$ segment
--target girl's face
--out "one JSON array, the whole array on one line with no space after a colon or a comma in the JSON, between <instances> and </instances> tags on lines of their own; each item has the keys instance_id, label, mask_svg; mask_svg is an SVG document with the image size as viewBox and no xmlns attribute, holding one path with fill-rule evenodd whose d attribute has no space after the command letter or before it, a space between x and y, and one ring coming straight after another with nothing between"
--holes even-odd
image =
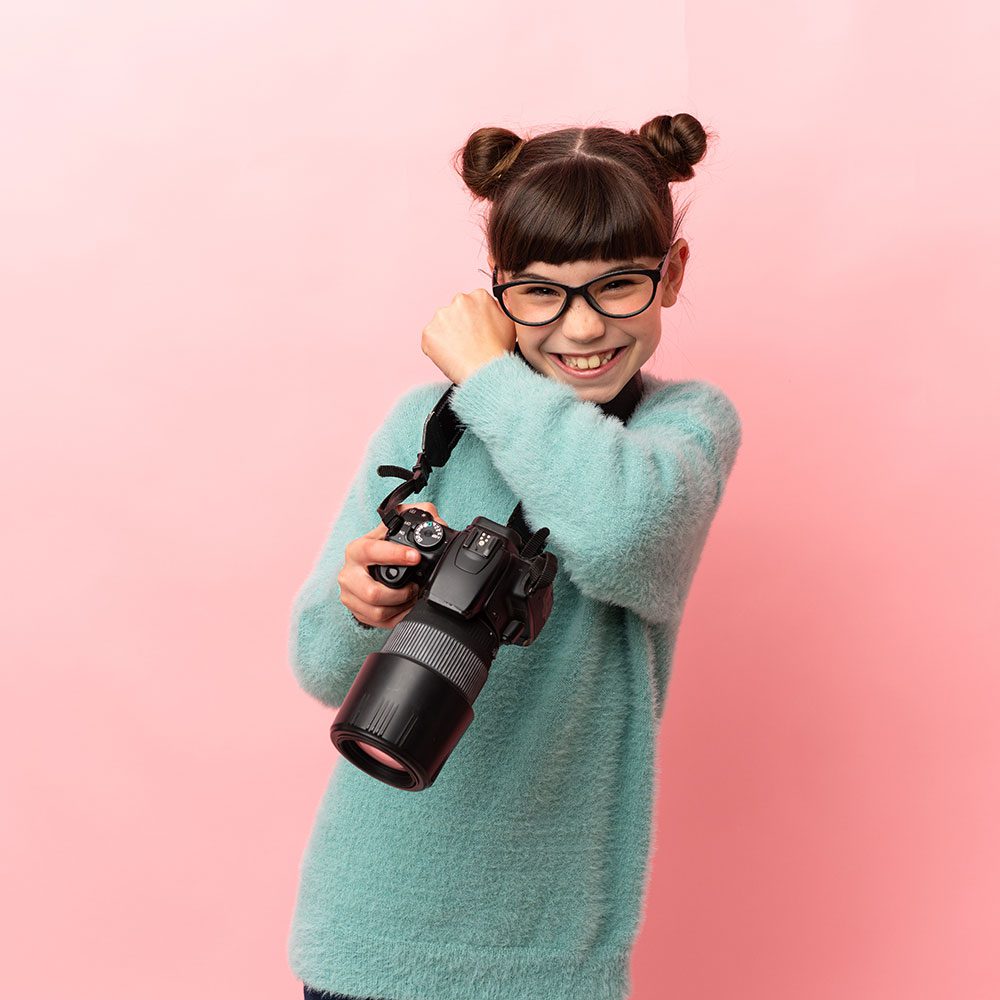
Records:
<instances>
[{"instance_id":1,"label":"girl's face","mask_svg":"<svg viewBox=\"0 0 1000 1000\"><path fill-rule=\"evenodd\" d=\"M553 323L542 326L526 326L515 323L516 339L524 359L539 373L570 385L580 398L597 403L610 401L653 354L661 337L661 309L673 305L682 283L690 248L684 239L678 239L670 249L653 302L642 312L626 319L613 319L596 312L582 296L576 296L567 310ZM524 269L535 275L572 286L582 285L612 270L628 266L655 268L660 258L642 257L627 261L579 261L556 265L533 261ZM582 356L600 354L617 348L623 348L604 372L588 378L576 374L562 363L559 356L567 354ZM498 282L515 280L511 273L500 270L497 277ZM491 273L494 261L489 262Z\"/></svg>"}]
</instances>

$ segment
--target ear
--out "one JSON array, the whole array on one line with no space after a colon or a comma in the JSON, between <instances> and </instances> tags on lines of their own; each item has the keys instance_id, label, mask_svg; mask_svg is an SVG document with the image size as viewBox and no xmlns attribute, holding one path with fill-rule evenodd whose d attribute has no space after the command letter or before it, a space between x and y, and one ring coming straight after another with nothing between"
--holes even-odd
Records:
<instances>
[{"instance_id":1,"label":"ear","mask_svg":"<svg viewBox=\"0 0 1000 1000\"><path fill-rule=\"evenodd\" d=\"M671 247L669 258L661 282L662 289L661 296L661 303L663 308L671 306L675 303L683 281L686 266L690 253L689 245L684 238L679 238Z\"/></svg>"}]
</instances>

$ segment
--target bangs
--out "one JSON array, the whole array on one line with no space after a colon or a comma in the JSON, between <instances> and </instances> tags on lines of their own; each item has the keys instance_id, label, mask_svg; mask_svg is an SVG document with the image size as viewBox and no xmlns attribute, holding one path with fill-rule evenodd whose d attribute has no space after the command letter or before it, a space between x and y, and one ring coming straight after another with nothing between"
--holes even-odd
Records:
<instances>
[{"instance_id":1,"label":"bangs","mask_svg":"<svg viewBox=\"0 0 1000 1000\"><path fill-rule=\"evenodd\" d=\"M534 261L557 265L578 260L625 260L646 256L660 257L670 247L670 221L665 215L665 206L657 205L643 180L624 167L604 159L584 156L558 160L535 169L515 184L495 206L489 225L489 236L499 268L509 272L521 271Z\"/></svg>"}]
</instances>

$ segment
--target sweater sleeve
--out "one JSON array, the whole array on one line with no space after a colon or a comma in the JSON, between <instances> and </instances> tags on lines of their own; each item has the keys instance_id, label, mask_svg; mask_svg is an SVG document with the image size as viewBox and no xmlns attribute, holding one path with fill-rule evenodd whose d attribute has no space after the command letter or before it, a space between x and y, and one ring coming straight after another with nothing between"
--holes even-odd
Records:
<instances>
[{"instance_id":1,"label":"sweater sleeve","mask_svg":"<svg viewBox=\"0 0 1000 1000\"><path fill-rule=\"evenodd\" d=\"M293 599L289 637L289 654L292 670L301 688L326 705L340 706L367 655L381 648L389 634L387 629L365 626L355 618L341 601L337 577L343 566L346 544L380 524L376 506L403 480L378 476L377 467L382 464L394 464L409 468L415 463L422 439L424 420L448 384L432 383L407 390L369 440L361 465L350 484L340 510L310 572ZM416 503L425 498L419 493L410 496Z\"/></svg>"},{"instance_id":2,"label":"sweater sleeve","mask_svg":"<svg viewBox=\"0 0 1000 1000\"><path fill-rule=\"evenodd\" d=\"M602 411L596 404L579 398L571 386L538 373L516 354L508 353L490 360L472 373L453 391L451 406L463 424L481 439L501 475L520 502L530 528L549 527L547 547L559 558L559 567L584 594L598 601L627 608L647 622L661 624L678 619L685 594L741 442L741 421L733 404L718 386L699 381L674 382L643 398L627 425Z\"/></svg>"}]
</instances>

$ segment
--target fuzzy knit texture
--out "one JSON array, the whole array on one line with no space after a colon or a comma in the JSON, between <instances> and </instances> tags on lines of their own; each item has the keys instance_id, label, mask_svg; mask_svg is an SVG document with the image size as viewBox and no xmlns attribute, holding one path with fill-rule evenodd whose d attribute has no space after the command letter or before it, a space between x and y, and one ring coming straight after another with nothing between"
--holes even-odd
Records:
<instances>
[{"instance_id":1,"label":"fuzzy knit texture","mask_svg":"<svg viewBox=\"0 0 1000 1000\"><path fill-rule=\"evenodd\" d=\"M655 745L683 604L742 439L739 412L720 388L702 380L663 380L643 372L644 394L626 425L509 352L476 369L452 394L452 407L466 429L447 463L431 472L426 489L409 499L432 501L449 527L463 529L479 514L505 525L519 499L529 529L550 528L546 546L559 560L550 616L533 645L502 645L474 707L475 717L431 787L418 792L398 790L368 775L331 750L331 771L300 866L300 881L288 942L290 969L313 989L391 1000L624 1000L630 989L630 956L642 917L654 843ZM441 380L408 389L375 433L316 563L292 603L290 661L299 686L328 707L340 705L367 655L383 647L390 630L363 628L340 601L337 579L347 543L378 524L377 505L400 480L377 476L378 464L414 465L427 415L450 383Z\"/></svg>"}]
</instances>

